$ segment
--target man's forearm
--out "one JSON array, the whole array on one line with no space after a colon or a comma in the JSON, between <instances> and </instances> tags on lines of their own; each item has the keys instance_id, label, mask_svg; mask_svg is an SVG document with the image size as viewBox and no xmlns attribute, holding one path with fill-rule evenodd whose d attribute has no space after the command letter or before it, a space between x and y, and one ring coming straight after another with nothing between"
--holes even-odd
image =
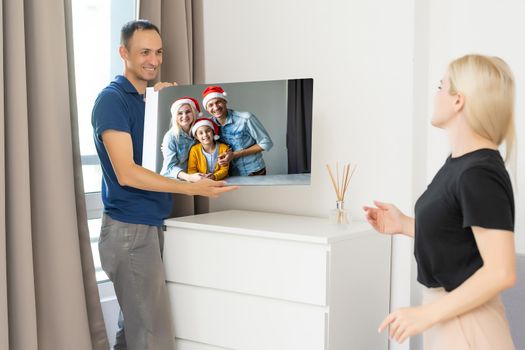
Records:
<instances>
[{"instance_id":1,"label":"man's forearm","mask_svg":"<svg viewBox=\"0 0 525 350\"><path fill-rule=\"evenodd\" d=\"M180 182L176 180L162 176L156 173L136 164L131 164L128 169L122 172L118 180L121 185L149 191L160 192L165 192L186 194L190 194L186 183Z\"/></svg>"},{"instance_id":2,"label":"man's forearm","mask_svg":"<svg viewBox=\"0 0 525 350\"><path fill-rule=\"evenodd\" d=\"M233 153L234 159L235 159L257 153L261 152L264 150L257 144L255 144L245 149L240 150Z\"/></svg>"}]
</instances>

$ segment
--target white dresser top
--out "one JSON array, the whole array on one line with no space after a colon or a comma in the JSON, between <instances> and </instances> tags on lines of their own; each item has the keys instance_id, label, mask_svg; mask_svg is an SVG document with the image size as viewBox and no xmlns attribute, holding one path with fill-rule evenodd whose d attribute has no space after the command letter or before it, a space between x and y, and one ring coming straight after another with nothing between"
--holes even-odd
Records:
<instances>
[{"instance_id":1,"label":"white dresser top","mask_svg":"<svg viewBox=\"0 0 525 350\"><path fill-rule=\"evenodd\" d=\"M254 236L262 238L273 238L311 243L328 243L355 238L364 234L376 234L367 222L351 222L347 227L329 223L328 218L322 218L271 213L236 210L229 210L165 220L166 226L203 230L203 229L234 234Z\"/></svg>"}]
</instances>

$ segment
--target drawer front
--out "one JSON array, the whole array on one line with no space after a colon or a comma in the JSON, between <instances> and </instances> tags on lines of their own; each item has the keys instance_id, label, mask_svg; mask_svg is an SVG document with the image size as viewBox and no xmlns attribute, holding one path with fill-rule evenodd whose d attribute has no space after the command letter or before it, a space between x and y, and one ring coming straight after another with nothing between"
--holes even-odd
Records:
<instances>
[{"instance_id":1,"label":"drawer front","mask_svg":"<svg viewBox=\"0 0 525 350\"><path fill-rule=\"evenodd\" d=\"M238 235L209 231L202 231L187 229L169 228L165 235L164 258L166 277L168 281L256 295L318 305L327 305L327 277L328 249L326 245Z\"/></svg>"},{"instance_id":2,"label":"drawer front","mask_svg":"<svg viewBox=\"0 0 525 350\"><path fill-rule=\"evenodd\" d=\"M309 305L216 290L173 283L168 283L168 287L174 318L175 335L179 338L185 339L222 348L244 350L324 350L326 341L327 307Z\"/></svg>"}]
</instances>

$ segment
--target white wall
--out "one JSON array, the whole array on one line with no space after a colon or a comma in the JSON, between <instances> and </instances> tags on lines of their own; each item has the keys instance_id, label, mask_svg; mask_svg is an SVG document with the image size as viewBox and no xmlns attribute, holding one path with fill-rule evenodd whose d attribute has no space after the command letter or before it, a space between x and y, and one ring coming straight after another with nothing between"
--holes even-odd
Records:
<instances>
[{"instance_id":1,"label":"white wall","mask_svg":"<svg viewBox=\"0 0 525 350\"><path fill-rule=\"evenodd\" d=\"M254 2L235 0L220 2L209 0L204 2L205 46L205 81L226 81L259 80L306 77L314 77L314 93L312 186L305 188L255 188L242 190L213 202L212 209L235 207L263 210L277 210L285 212L325 216L334 205L335 198L324 165L336 161L358 163L358 169L351 184L347 205L357 213L363 204L368 203L374 198L394 200L407 210L411 206L412 68L413 44L412 1L404 1L393 4L383 1L362 2L297 0Z\"/></svg>"},{"instance_id":2,"label":"white wall","mask_svg":"<svg viewBox=\"0 0 525 350\"><path fill-rule=\"evenodd\" d=\"M525 32L525 22L523 16L525 12L525 2L518 0L503 0L498 2L487 0L454 1L450 0L429 0L429 31L428 40L429 44L428 77L427 88L429 99L432 103L436 87L450 60L468 53L478 53L498 56L504 59L510 66L514 73L517 87L516 104L517 136L518 146L517 180L514 184L516 192L516 244L518 252L525 253L525 217L524 213L525 187L525 145L519 141L525 134L524 112L525 62L525 49L521 43ZM428 143L432 145L428 152L427 172L429 181L438 168L442 165L448 151L447 139L442 131L431 128L428 121L427 125ZM432 107L429 103L427 116L429 122L432 112Z\"/></svg>"},{"instance_id":3,"label":"white wall","mask_svg":"<svg viewBox=\"0 0 525 350\"><path fill-rule=\"evenodd\" d=\"M211 210L235 208L309 215L325 217L335 205L335 198L324 164L352 162L359 164L346 200L355 217L362 218L361 206L377 199L394 202L403 210L411 212L413 204L412 184L413 154L413 69L414 47L414 0L404 0L395 2L375 0L358 2L354 1L272 0L254 2L239 0L222 1L204 0L203 5L205 72L205 82L265 80L313 77L314 81L312 183L307 187L243 188L210 203ZM393 299L393 308L410 303L410 288L411 240L395 239ZM408 348L406 344L392 349Z\"/></svg>"},{"instance_id":4,"label":"white wall","mask_svg":"<svg viewBox=\"0 0 525 350\"><path fill-rule=\"evenodd\" d=\"M434 93L449 61L464 54L477 53L500 56L509 63L515 74L517 89L516 113L517 125L517 135L525 135L525 125L523 121L523 89L525 77L525 51L517 44L520 40L519 35L525 31L525 23L522 18L525 8L525 3L518 0L506 0L498 2L486 0L479 1L425 0L416 2L415 38L414 119L414 177L413 192L415 196L422 192L446 158L449 152L449 148L446 136L442 131L434 128L430 124L433 108ZM514 184L516 196L516 247L518 252L525 253L525 217L521 215L525 193L525 147L520 143L518 138L518 160L516 168L517 180ZM415 280L416 274L414 261L412 267L412 277L411 300L413 305L421 303L421 291L419 285ZM421 337L411 338L411 350L422 349Z\"/></svg>"},{"instance_id":5,"label":"white wall","mask_svg":"<svg viewBox=\"0 0 525 350\"><path fill-rule=\"evenodd\" d=\"M524 135L522 91L525 77L525 51L520 43L525 29L525 3L518 0L488 1L417 0L389 1L374 0L365 2L298 0L256 2L237 0L222 2L203 0L204 29L205 81L237 81L311 77L315 78L314 91L312 185L308 187L246 188L211 202L211 210L234 208L323 216L333 207L334 198L324 166L335 161L358 163L358 170L351 184L346 204L357 216L361 216L360 207L375 198L394 202L404 211L411 213L414 201L442 164L448 152L447 139L443 133L430 127L434 91L447 63L453 58L472 52L498 55L508 62L515 73L517 85L517 135ZM399 239L394 242L393 308L411 302L418 302L419 297L413 269L412 242ZM520 216L525 190L525 148L518 143L517 215L516 238L518 251L525 253L525 216ZM406 343L403 347L395 345L391 349L408 348ZM412 344L413 349L420 348L417 341Z\"/></svg>"},{"instance_id":6,"label":"white wall","mask_svg":"<svg viewBox=\"0 0 525 350\"><path fill-rule=\"evenodd\" d=\"M429 21L429 5L427 0L419 0L415 2L414 21L415 25L414 40L415 51L414 52L414 77L413 82L414 86L413 117L413 148L412 191L414 200L427 188L427 150L428 146L426 129L427 130L429 121L427 117L429 103L427 87L429 79L428 76ZM422 290L421 286L417 281L417 265L413 256L411 262L411 287L410 291L411 305L420 305L422 302ZM410 350L422 349L422 335L410 338Z\"/></svg>"}]
</instances>

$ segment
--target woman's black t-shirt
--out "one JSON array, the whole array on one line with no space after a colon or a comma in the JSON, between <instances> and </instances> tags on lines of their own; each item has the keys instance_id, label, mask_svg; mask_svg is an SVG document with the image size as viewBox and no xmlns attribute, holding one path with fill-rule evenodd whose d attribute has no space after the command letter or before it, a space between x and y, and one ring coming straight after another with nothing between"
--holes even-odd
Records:
<instances>
[{"instance_id":1,"label":"woman's black t-shirt","mask_svg":"<svg viewBox=\"0 0 525 350\"><path fill-rule=\"evenodd\" d=\"M447 292L455 289L480 268L483 264L471 227L476 226L491 229L514 231L514 220L515 212L512 185L501 155L497 150L480 149L456 158L449 157L415 205L415 255L418 265L418 281L428 287L443 287Z\"/></svg>"}]
</instances>

